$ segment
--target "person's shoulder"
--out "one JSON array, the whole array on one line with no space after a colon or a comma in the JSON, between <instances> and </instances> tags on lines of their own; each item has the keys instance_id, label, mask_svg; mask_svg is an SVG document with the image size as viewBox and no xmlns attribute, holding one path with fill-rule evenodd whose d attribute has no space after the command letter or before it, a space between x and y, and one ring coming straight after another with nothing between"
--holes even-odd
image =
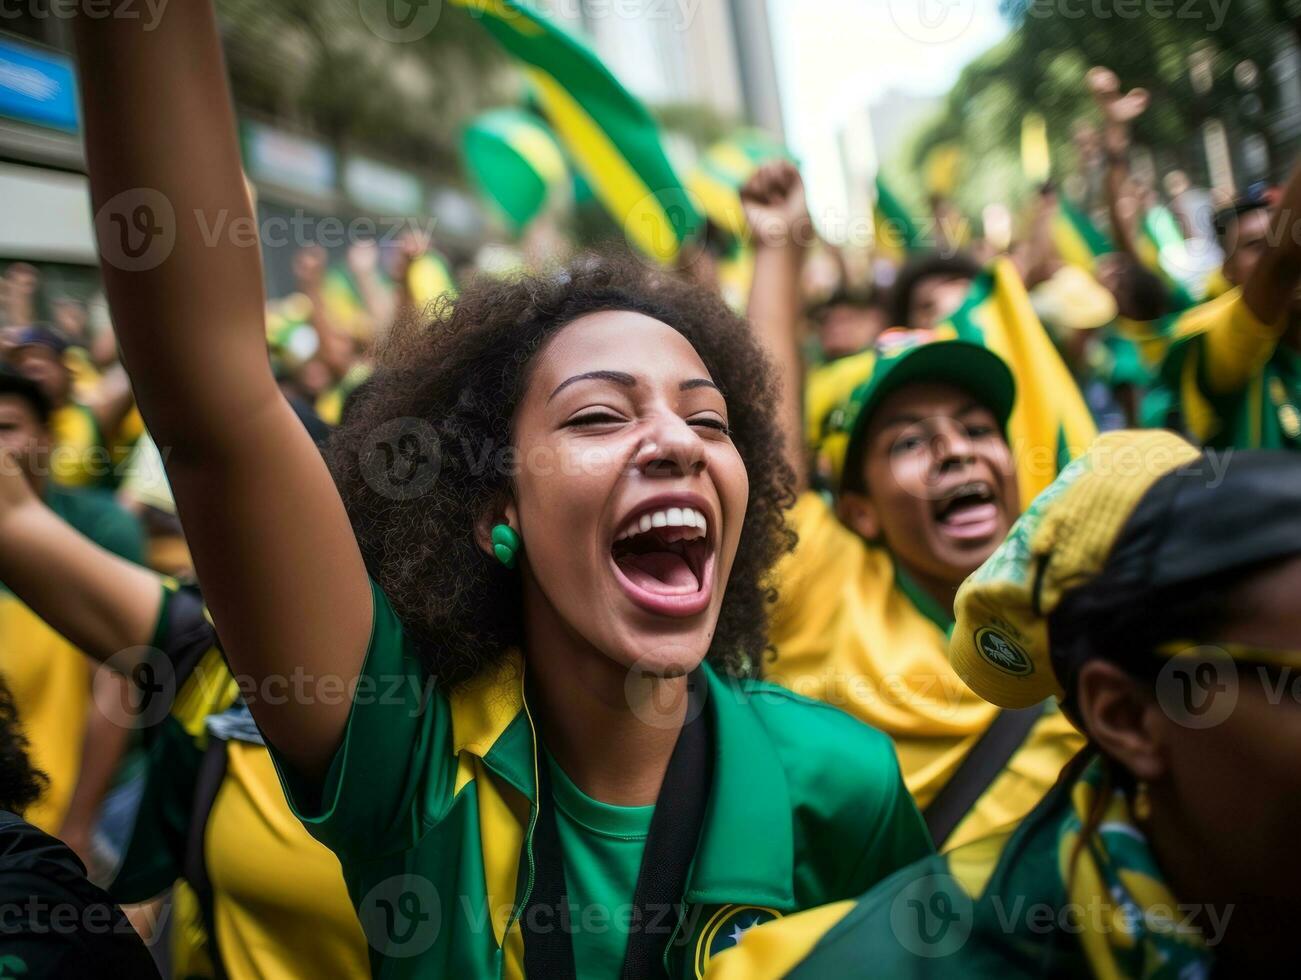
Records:
<instances>
[{"instance_id":1,"label":"person's shoulder","mask_svg":"<svg viewBox=\"0 0 1301 980\"><path fill-rule=\"evenodd\" d=\"M59 867L78 875L84 874L84 869L76 855L63 842L44 832L11 811L0 810L0 872L44 865L50 868Z\"/></svg>"},{"instance_id":2,"label":"person's shoulder","mask_svg":"<svg viewBox=\"0 0 1301 980\"><path fill-rule=\"evenodd\" d=\"M800 768L814 768L832 773L843 772L846 766L868 772L888 772L892 779L897 779L898 767L892 742L888 736L833 705L801 695L783 686L759 679L728 680L737 691L744 707L758 719L779 753L799 763Z\"/></svg>"},{"instance_id":3,"label":"person's shoulder","mask_svg":"<svg viewBox=\"0 0 1301 980\"><path fill-rule=\"evenodd\" d=\"M158 973L149 952L111 896L86 878L83 864L67 846L11 812L0 812L0 911L5 939L0 965L35 976L96 978L103 977L158 978Z\"/></svg>"}]
</instances>

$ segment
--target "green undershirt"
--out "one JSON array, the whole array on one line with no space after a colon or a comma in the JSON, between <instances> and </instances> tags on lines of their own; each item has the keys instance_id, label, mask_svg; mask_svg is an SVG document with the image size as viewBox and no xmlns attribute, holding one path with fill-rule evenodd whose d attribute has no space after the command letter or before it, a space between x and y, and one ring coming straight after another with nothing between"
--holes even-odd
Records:
<instances>
[{"instance_id":1,"label":"green undershirt","mask_svg":"<svg viewBox=\"0 0 1301 980\"><path fill-rule=\"evenodd\" d=\"M655 805L628 807L602 803L584 794L548 755L557 814L557 826L565 864L576 973L579 980L618 977L622 969L628 938L629 915Z\"/></svg>"}]
</instances>

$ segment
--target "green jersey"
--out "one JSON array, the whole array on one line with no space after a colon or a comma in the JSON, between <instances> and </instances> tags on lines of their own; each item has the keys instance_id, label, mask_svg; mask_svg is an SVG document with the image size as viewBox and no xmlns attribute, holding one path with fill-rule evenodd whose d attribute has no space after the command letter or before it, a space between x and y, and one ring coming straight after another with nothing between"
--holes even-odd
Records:
<instances>
[{"instance_id":1,"label":"green jersey","mask_svg":"<svg viewBox=\"0 0 1301 980\"><path fill-rule=\"evenodd\" d=\"M347 886L370 944L373 975L382 979L437 976L474 978L523 977L524 934L519 920L533 889L538 765L544 765L524 696L522 658L515 652L468 684L448 692L431 684L386 597L374 588L372 635L344 738L322 784L305 784L278 758L277 765L291 805L310 831L339 856ZM715 757L706 813L681 906L640 927L664 930L666 975L689 978L703 973L705 963L758 923L854 895L931 850L929 837L902 780L889 739L838 710L764 683L722 678L705 665L706 709L711 715ZM612 904L631 900L629 875L645 815L616 808L598 815L556 779L560 834L572 900ZM590 935L575 940L576 962L602 971L622 958L616 950L627 938ZM627 841L597 840L585 822L598 822ZM581 931L586 909L569 916Z\"/></svg>"},{"instance_id":2,"label":"green jersey","mask_svg":"<svg viewBox=\"0 0 1301 980\"><path fill-rule=\"evenodd\" d=\"M924 859L892 876L856 902L841 902L763 927L712 965L707 980L741 980L892 977L1087 980L1190 980L1212 976L1212 952L1232 909L1180 904L1171 893L1122 792L1107 787L1097 760L1073 778L1066 776L1017 829ZM1092 832L1084 833L1089 813L1102 813Z\"/></svg>"}]
</instances>

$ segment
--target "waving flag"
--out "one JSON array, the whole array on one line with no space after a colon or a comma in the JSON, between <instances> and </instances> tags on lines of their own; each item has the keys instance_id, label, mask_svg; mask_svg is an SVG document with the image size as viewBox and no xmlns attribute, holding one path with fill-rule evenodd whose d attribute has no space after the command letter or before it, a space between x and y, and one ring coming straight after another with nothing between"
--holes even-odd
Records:
<instances>
[{"instance_id":1,"label":"waving flag","mask_svg":"<svg viewBox=\"0 0 1301 980\"><path fill-rule=\"evenodd\" d=\"M658 128L645 107L629 94L586 44L555 24L521 0L451 0L455 5L466 9L521 64L544 115L602 204L621 226L630 242L646 254L666 262L673 260L701 222L665 153Z\"/></svg>"},{"instance_id":2,"label":"waving flag","mask_svg":"<svg viewBox=\"0 0 1301 980\"><path fill-rule=\"evenodd\" d=\"M874 248L878 254L900 263L905 259L908 253L923 250L925 246L923 236L912 216L888 188L882 176L878 174L875 181L877 197L873 215L874 223Z\"/></svg>"},{"instance_id":3,"label":"waving flag","mask_svg":"<svg viewBox=\"0 0 1301 980\"><path fill-rule=\"evenodd\" d=\"M1065 197L1059 195L1057 213L1054 218L1051 229L1052 238L1058 253L1064 262L1077 266L1091 274L1095 271L1096 261L1100 256L1116 250L1105 233L1098 229L1087 215Z\"/></svg>"},{"instance_id":4,"label":"waving flag","mask_svg":"<svg viewBox=\"0 0 1301 980\"><path fill-rule=\"evenodd\" d=\"M1171 290L1175 304L1182 309L1191 306L1197 301L1194 293L1201 293L1196 270L1177 220L1168 208L1158 205L1146 211L1141 223L1138 243L1139 257L1147 267L1161 276Z\"/></svg>"},{"instance_id":5,"label":"waving flag","mask_svg":"<svg viewBox=\"0 0 1301 980\"><path fill-rule=\"evenodd\" d=\"M1004 359L1013 372L1017 386L1016 403L1009 422L1009 439L1016 457L1022 500L1029 500L1048 486L1067 462L1084 451L1097 435L1097 428L1076 383L1035 312L1017 270L1007 258L999 258L974 281L967 299L948 322L959 338L984 344Z\"/></svg>"},{"instance_id":6,"label":"waving flag","mask_svg":"<svg viewBox=\"0 0 1301 980\"><path fill-rule=\"evenodd\" d=\"M514 231L520 231L545 208L554 191L568 180L568 168L561 150L546 125L528 112L518 109L499 109L483 113L472 120L462 131L462 151L468 171L481 193L505 218Z\"/></svg>"},{"instance_id":7,"label":"waving flag","mask_svg":"<svg viewBox=\"0 0 1301 980\"><path fill-rule=\"evenodd\" d=\"M710 220L738 240L743 239L748 229L738 194L741 188L759 166L773 159L790 159L790 154L781 144L760 130L747 129L710 146L687 178L687 186Z\"/></svg>"}]
</instances>

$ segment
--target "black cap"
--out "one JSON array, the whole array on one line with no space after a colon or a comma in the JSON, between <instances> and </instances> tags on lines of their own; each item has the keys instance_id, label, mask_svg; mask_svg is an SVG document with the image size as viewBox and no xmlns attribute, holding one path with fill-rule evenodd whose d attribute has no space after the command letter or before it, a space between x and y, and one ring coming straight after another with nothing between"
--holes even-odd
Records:
<instances>
[{"instance_id":1,"label":"black cap","mask_svg":"<svg viewBox=\"0 0 1301 980\"><path fill-rule=\"evenodd\" d=\"M1068 692L1074 690L1071 679L1086 660L1099 654L1123 661L1131 668L1160 661L1128 661L1126 638L1142 643L1136 634L1163 628L1161 611L1173 602L1181 616L1197 616L1177 599L1183 593L1195 595L1199 584L1235 580L1236 575L1301 554L1301 456L1282 451L1242 450L1215 456L1207 453L1159 478L1149 489L1122 528L1103 568L1090 582L1068 593L1053 616L1052 668ZM1087 642L1087 637L1100 631L1111 636L1107 643ZM1221 476L1213 464L1223 464Z\"/></svg>"}]
</instances>

